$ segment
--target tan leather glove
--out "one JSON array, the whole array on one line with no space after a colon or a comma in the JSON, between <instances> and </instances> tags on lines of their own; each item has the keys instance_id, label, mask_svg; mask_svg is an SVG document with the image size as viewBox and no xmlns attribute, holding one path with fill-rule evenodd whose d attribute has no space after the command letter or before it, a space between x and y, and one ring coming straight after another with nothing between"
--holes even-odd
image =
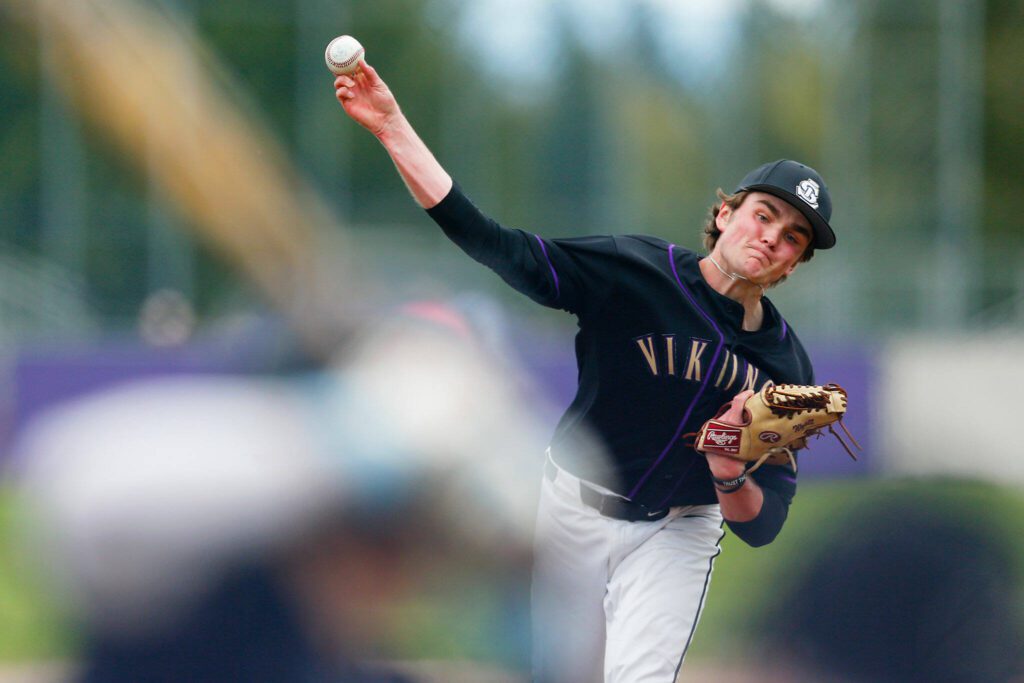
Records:
<instances>
[{"instance_id":1,"label":"tan leather glove","mask_svg":"<svg viewBox=\"0 0 1024 683\"><path fill-rule=\"evenodd\" d=\"M746 472L752 472L766 462L775 465L789 464L795 473L797 467L793 451L807 446L808 437L819 434L826 427L839 441L850 456L856 460L856 456L833 426L836 422L857 449L861 447L841 422L847 408L847 392L836 383L821 386L783 384L779 385L767 385L746 400L743 412L743 424L735 425L717 419L727 411L729 404L724 405L716 416L705 423L697 434L694 447L700 452L718 454L753 463Z\"/></svg>"}]
</instances>

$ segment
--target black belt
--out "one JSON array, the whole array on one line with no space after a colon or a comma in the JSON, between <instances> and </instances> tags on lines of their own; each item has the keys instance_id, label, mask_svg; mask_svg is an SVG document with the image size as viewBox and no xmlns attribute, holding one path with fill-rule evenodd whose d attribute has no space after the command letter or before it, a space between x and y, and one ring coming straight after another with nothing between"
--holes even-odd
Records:
<instances>
[{"instance_id":1,"label":"black belt","mask_svg":"<svg viewBox=\"0 0 1024 683\"><path fill-rule=\"evenodd\" d=\"M624 521L656 521L665 517L669 512L669 508L653 511L643 505L614 494L604 494L592 488L580 480L580 496L583 503L599 512L602 516ZM549 457L545 462L545 475L552 483L557 479L558 468Z\"/></svg>"}]
</instances>

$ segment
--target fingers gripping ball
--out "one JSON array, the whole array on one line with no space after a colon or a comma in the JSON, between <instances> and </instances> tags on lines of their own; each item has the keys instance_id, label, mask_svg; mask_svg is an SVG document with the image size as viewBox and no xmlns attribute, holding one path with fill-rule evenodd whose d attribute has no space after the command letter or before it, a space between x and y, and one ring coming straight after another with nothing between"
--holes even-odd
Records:
<instances>
[{"instance_id":1,"label":"fingers gripping ball","mask_svg":"<svg viewBox=\"0 0 1024 683\"><path fill-rule=\"evenodd\" d=\"M854 453L833 426L838 423L855 448L861 447L841 422L847 408L847 392L836 383L820 386L783 384L766 386L745 401L741 424L734 424L718 419L729 409L729 404L725 404L716 416L705 423L697 434L694 447L701 452L722 455L752 463L747 471L752 472L766 462L775 465L789 464L796 472L796 462L792 451L807 446L808 437L818 434L827 427L852 458L856 460Z\"/></svg>"},{"instance_id":2,"label":"fingers gripping ball","mask_svg":"<svg viewBox=\"0 0 1024 683\"><path fill-rule=\"evenodd\" d=\"M359 67L360 60L364 57L365 51L361 44L353 36L343 35L333 39L328 45L325 52L325 61L330 71L336 75L345 75L354 73Z\"/></svg>"}]
</instances>

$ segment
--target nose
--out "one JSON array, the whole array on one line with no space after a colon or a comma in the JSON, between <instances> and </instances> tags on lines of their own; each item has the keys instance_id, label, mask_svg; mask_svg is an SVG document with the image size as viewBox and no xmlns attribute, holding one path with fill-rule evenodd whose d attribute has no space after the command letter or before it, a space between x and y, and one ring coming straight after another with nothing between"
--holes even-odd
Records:
<instances>
[{"instance_id":1,"label":"nose","mask_svg":"<svg viewBox=\"0 0 1024 683\"><path fill-rule=\"evenodd\" d=\"M781 228L773 226L767 226L762 229L761 238L762 243L770 247L774 247L778 240Z\"/></svg>"}]
</instances>

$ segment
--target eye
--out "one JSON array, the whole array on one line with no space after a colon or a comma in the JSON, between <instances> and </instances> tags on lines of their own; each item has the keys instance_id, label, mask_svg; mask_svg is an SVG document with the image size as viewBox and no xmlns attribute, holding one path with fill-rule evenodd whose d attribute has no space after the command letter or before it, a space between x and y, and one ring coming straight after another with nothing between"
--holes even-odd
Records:
<instances>
[{"instance_id":1,"label":"eye","mask_svg":"<svg viewBox=\"0 0 1024 683\"><path fill-rule=\"evenodd\" d=\"M797 237L792 233L786 233L785 238L786 240L792 244L798 244L799 241Z\"/></svg>"},{"instance_id":2,"label":"eye","mask_svg":"<svg viewBox=\"0 0 1024 683\"><path fill-rule=\"evenodd\" d=\"M766 214L760 212L756 214L756 215L758 219L759 220L764 223L768 223L768 218Z\"/></svg>"}]
</instances>

